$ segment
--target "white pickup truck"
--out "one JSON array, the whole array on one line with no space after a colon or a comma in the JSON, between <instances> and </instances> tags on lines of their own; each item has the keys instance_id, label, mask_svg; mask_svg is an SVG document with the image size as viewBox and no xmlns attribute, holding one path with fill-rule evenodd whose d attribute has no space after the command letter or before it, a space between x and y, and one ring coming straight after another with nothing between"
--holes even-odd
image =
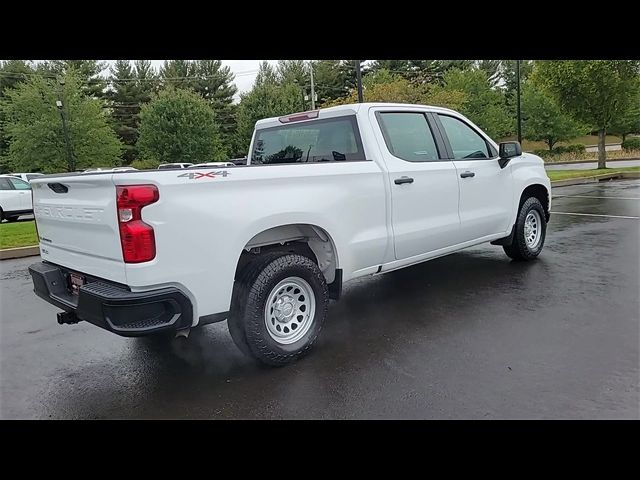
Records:
<instances>
[{"instance_id":1,"label":"white pickup truck","mask_svg":"<svg viewBox=\"0 0 640 480\"><path fill-rule=\"evenodd\" d=\"M31 180L42 261L30 267L36 294L64 311L57 314L59 323L87 321L122 336L137 336L161 332L185 336L191 328L226 319L233 340L242 351L270 365L284 364L304 354L314 343L326 318L329 299L339 299L343 283L360 276L384 273L445 255L485 242L501 245L512 260L532 260L542 251L550 210L550 183L540 157L523 153L518 142L495 143L467 118L448 109L418 105L359 103L257 121L247 166L86 174L51 175Z\"/></svg>"}]
</instances>

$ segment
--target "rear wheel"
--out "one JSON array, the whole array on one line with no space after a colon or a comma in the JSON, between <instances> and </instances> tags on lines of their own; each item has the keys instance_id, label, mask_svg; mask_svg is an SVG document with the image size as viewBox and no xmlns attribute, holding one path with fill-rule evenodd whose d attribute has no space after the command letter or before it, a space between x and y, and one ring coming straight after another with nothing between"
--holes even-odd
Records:
<instances>
[{"instance_id":1,"label":"rear wheel","mask_svg":"<svg viewBox=\"0 0 640 480\"><path fill-rule=\"evenodd\" d=\"M269 365L284 365L302 356L311 348L321 329L327 314L328 302L328 290L324 276L316 264L310 259L302 255L281 252L264 255L248 265L236 281L232 306L228 322L230 334L238 347L244 352Z\"/></svg>"},{"instance_id":2,"label":"rear wheel","mask_svg":"<svg viewBox=\"0 0 640 480\"><path fill-rule=\"evenodd\" d=\"M517 260L531 260L535 258L539 255L543 248L546 234L546 218L543 206L539 200L534 197L530 197L521 205L516 222L514 236L511 244L502 246L505 252L510 258Z\"/></svg>"}]
</instances>

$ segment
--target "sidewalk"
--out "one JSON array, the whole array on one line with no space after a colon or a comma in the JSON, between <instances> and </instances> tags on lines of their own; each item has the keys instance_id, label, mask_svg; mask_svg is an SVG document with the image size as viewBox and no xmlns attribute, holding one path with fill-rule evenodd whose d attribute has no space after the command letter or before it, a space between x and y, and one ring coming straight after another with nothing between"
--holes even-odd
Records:
<instances>
[{"instance_id":1,"label":"sidewalk","mask_svg":"<svg viewBox=\"0 0 640 480\"><path fill-rule=\"evenodd\" d=\"M545 168L549 170L569 170L592 169L597 169L597 161L587 161L585 162L572 162L550 163L545 163ZM610 168L616 168L640 166L640 159L631 159L617 160L607 160L607 166Z\"/></svg>"}]
</instances>

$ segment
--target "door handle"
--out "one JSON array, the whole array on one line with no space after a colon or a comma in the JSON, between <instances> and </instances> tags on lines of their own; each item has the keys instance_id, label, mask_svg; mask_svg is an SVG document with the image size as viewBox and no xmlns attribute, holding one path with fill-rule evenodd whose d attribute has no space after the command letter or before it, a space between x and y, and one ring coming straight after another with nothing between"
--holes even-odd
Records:
<instances>
[{"instance_id":1,"label":"door handle","mask_svg":"<svg viewBox=\"0 0 640 480\"><path fill-rule=\"evenodd\" d=\"M475 173L473 172L467 171L460 174L461 179L462 178L466 178L473 177L475 176Z\"/></svg>"},{"instance_id":2,"label":"door handle","mask_svg":"<svg viewBox=\"0 0 640 480\"><path fill-rule=\"evenodd\" d=\"M403 176L394 180L394 183L398 185L408 183L413 183L414 181L414 179L406 176Z\"/></svg>"}]
</instances>

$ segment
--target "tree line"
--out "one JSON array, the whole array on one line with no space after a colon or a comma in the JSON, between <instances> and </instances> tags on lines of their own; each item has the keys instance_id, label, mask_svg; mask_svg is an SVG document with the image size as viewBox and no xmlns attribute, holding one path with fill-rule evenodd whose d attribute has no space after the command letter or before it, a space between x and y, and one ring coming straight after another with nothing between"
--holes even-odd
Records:
<instances>
[{"instance_id":1,"label":"tree line","mask_svg":"<svg viewBox=\"0 0 640 480\"><path fill-rule=\"evenodd\" d=\"M31 171L54 172L85 168L129 165L139 168L152 168L163 162L203 162L246 156L256 120L310 109L310 69L313 69L317 108L357 102L356 65L354 60L282 60L277 65L261 62L252 89L240 95L239 103L233 100L237 92L232 71L219 60L166 60L158 70L147 60L119 60L110 66L96 60L59 60L39 62L12 60L0 63L0 167L5 171ZM521 67L523 135L529 140L544 141L550 151L556 144L586 133L598 132L602 166L605 160L604 140L607 133L625 136L640 132L640 61L522 61ZM496 140L516 135L516 62L495 60L377 60L362 64L365 101L415 103L449 107L464 114Z\"/></svg>"}]
</instances>

